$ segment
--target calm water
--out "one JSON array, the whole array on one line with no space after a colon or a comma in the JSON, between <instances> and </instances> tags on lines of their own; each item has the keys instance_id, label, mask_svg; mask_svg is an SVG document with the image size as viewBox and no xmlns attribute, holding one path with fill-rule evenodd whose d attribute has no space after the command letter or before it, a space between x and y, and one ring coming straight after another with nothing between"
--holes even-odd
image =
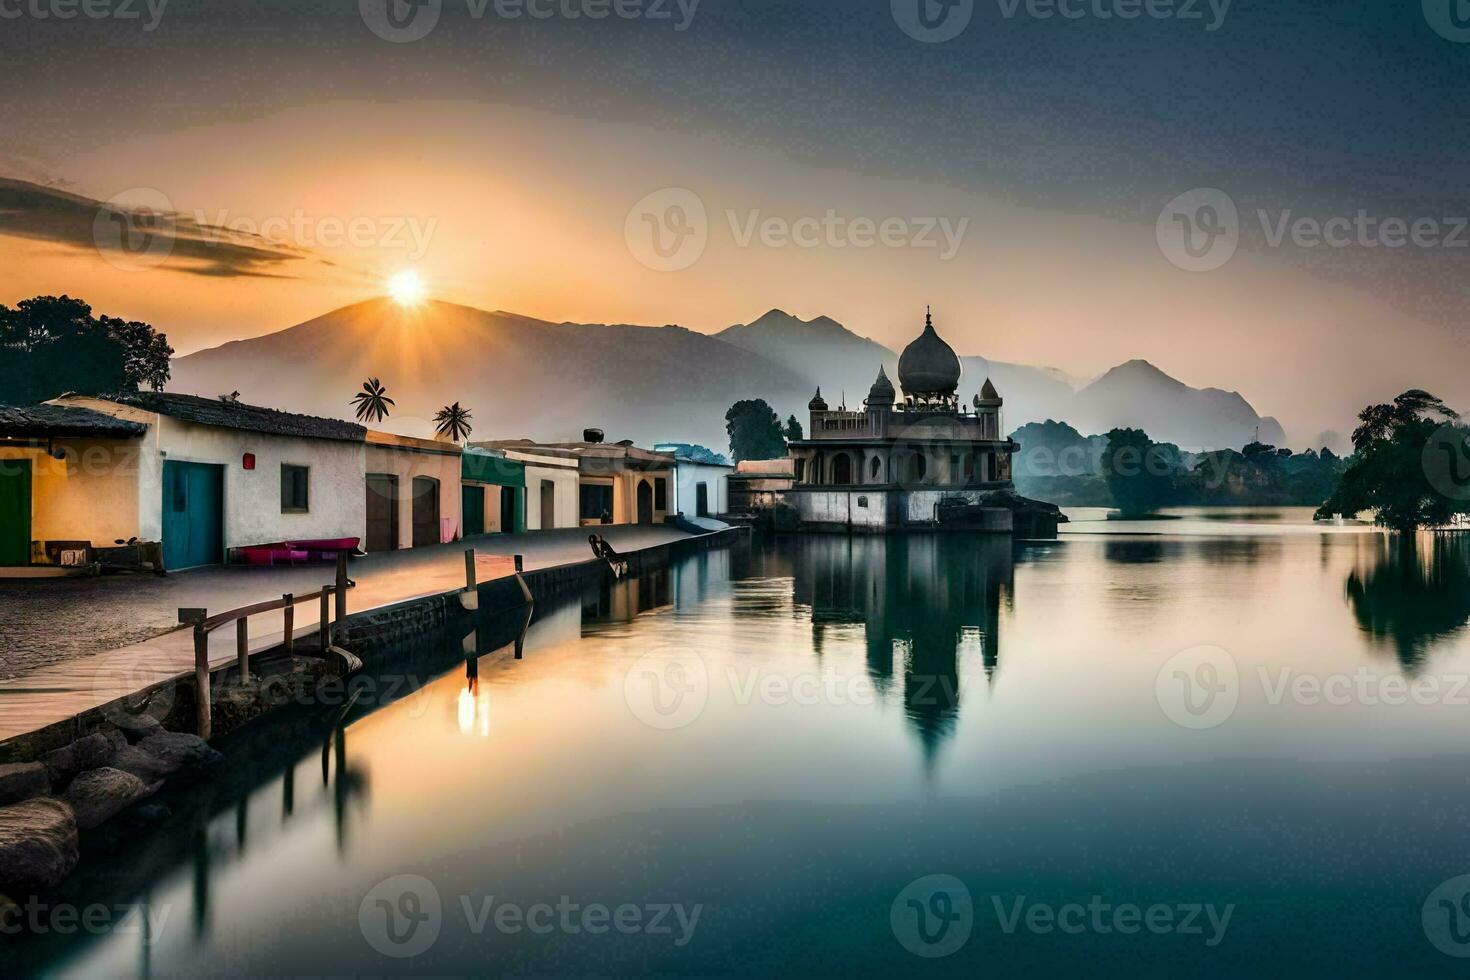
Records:
<instances>
[{"instance_id":1,"label":"calm water","mask_svg":"<svg viewBox=\"0 0 1470 980\"><path fill-rule=\"evenodd\" d=\"M1307 511L1182 512L1177 520L1127 524L1080 520L1055 544L1020 546L984 537L802 538L701 555L665 573L541 610L516 661L503 628L429 642L412 662L417 690L352 709L338 739L317 711L280 733L231 744L233 773L196 815L178 814L149 846L94 860L70 886L73 902L150 903L155 927L26 943L19 967L65 974L726 974L1083 971L1113 975L1463 973L1470 936L1470 846L1470 541L1426 538L1406 549L1370 529L1313 527ZM466 663L459 651L498 648Z\"/></svg>"}]
</instances>

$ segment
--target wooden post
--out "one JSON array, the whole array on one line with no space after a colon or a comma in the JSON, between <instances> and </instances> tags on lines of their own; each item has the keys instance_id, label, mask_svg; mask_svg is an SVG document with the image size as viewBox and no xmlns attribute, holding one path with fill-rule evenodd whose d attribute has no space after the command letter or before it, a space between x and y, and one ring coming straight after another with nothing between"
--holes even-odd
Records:
<instances>
[{"instance_id":1,"label":"wooden post","mask_svg":"<svg viewBox=\"0 0 1470 980\"><path fill-rule=\"evenodd\" d=\"M523 555L517 553L514 557L514 568L516 573L520 573L524 571L524 560Z\"/></svg>"},{"instance_id":2,"label":"wooden post","mask_svg":"<svg viewBox=\"0 0 1470 980\"><path fill-rule=\"evenodd\" d=\"M466 591L471 592L475 591L477 587L476 576L475 557L475 553L474 549L466 549L465 554L465 562L467 586Z\"/></svg>"},{"instance_id":3,"label":"wooden post","mask_svg":"<svg viewBox=\"0 0 1470 980\"><path fill-rule=\"evenodd\" d=\"M236 621L237 643L237 654L239 678L242 684L247 683L249 679L248 657L249 653L248 644L248 617L242 617Z\"/></svg>"},{"instance_id":4,"label":"wooden post","mask_svg":"<svg viewBox=\"0 0 1470 980\"><path fill-rule=\"evenodd\" d=\"M347 597L348 583L347 570L348 556L346 551L338 552L335 589L336 605L336 635L338 644L345 646L348 640L347 619Z\"/></svg>"},{"instance_id":5,"label":"wooden post","mask_svg":"<svg viewBox=\"0 0 1470 980\"><path fill-rule=\"evenodd\" d=\"M285 634L284 647L287 653L294 653L294 594L288 593L283 596L284 606L283 610Z\"/></svg>"},{"instance_id":6,"label":"wooden post","mask_svg":"<svg viewBox=\"0 0 1470 980\"><path fill-rule=\"evenodd\" d=\"M331 586L325 586L320 597L320 616L319 625L321 650L324 655L331 646L330 633L330 600Z\"/></svg>"},{"instance_id":7,"label":"wooden post","mask_svg":"<svg viewBox=\"0 0 1470 980\"><path fill-rule=\"evenodd\" d=\"M203 628L202 621L196 621L194 629L196 696L196 724L198 737L207 741L212 736L212 723L208 645L208 635Z\"/></svg>"}]
</instances>

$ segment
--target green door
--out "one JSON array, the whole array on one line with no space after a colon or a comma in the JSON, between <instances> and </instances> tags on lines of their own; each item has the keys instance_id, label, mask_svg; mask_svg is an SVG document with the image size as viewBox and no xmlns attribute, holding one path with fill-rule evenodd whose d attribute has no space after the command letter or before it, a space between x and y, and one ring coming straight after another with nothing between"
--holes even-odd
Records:
<instances>
[{"instance_id":1,"label":"green door","mask_svg":"<svg viewBox=\"0 0 1470 980\"><path fill-rule=\"evenodd\" d=\"M32 473L30 460L0 460L0 566L24 566L30 564L31 526L31 499Z\"/></svg>"},{"instance_id":2,"label":"green door","mask_svg":"<svg viewBox=\"0 0 1470 980\"><path fill-rule=\"evenodd\" d=\"M223 466L165 460L163 478L162 522L165 569L176 570L222 563L223 556Z\"/></svg>"},{"instance_id":3,"label":"green door","mask_svg":"<svg viewBox=\"0 0 1470 980\"><path fill-rule=\"evenodd\" d=\"M477 485L463 485L462 490L463 533L465 537L485 534L485 488Z\"/></svg>"}]
</instances>

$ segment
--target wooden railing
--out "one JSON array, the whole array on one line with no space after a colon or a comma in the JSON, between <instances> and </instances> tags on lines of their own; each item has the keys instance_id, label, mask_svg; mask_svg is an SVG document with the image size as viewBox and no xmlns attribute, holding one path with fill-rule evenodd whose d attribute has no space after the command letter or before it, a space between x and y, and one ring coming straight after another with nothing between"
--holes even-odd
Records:
<instances>
[{"instance_id":1,"label":"wooden railing","mask_svg":"<svg viewBox=\"0 0 1470 980\"><path fill-rule=\"evenodd\" d=\"M341 645L347 641L347 591L354 585L347 577L347 552L338 553L335 582L307 595L284 594L281 599L252 604L212 616L204 609L183 609L179 611L180 621L192 623L194 635L196 693L196 719L199 737L208 740L212 733L212 719L210 686L209 635L214 631L233 622L236 626L237 667L241 683L249 681L249 642L248 621L250 617L281 610L284 616L284 648L288 653L295 649L295 608L298 604L320 600L320 646L324 654L335 644ZM332 601L335 597L335 632L332 628Z\"/></svg>"}]
</instances>

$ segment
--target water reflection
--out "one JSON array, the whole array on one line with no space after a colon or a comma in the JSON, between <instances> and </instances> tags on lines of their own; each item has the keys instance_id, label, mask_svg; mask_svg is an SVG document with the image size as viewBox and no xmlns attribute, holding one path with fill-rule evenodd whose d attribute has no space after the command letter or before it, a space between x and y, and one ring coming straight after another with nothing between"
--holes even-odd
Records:
<instances>
[{"instance_id":1,"label":"water reflection","mask_svg":"<svg viewBox=\"0 0 1470 980\"><path fill-rule=\"evenodd\" d=\"M1463 629L1470 620L1470 546L1461 534L1376 536L1363 539L1357 567L1348 575L1345 592L1359 627L1381 644L1389 644L1403 667L1412 672L1423 667L1433 647Z\"/></svg>"},{"instance_id":2,"label":"water reflection","mask_svg":"<svg viewBox=\"0 0 1470 980\"><path fill-rule=\"evenodd\" d=\"M911 535L907 536L812 536L799 539L791 545L795 603L810 609L815 653L822 654L824 630L831 624L860 624L864 627L868 673L878 691L887 692L900 679L905 713L921 744L927 764L931 764L940 746L953 733L961 700L960 667L963 657L979 656L987 683L992 683L1000 661L1000 608L1011 605L1014 571L1010 540L980 535Z\"/></svg>"}]
</instances>

